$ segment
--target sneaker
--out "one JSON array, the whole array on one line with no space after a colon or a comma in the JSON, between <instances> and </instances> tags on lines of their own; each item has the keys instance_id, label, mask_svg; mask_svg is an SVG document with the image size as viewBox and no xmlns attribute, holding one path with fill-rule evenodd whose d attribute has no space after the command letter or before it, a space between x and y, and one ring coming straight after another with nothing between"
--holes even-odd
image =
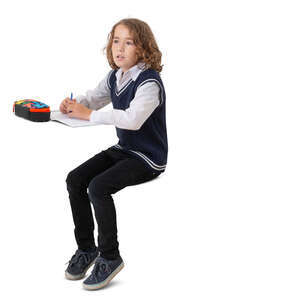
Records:
<instances>
[{"instance_id":1,"label":"sneaker","mask_svg":"<svg viewBox=\"0 0 300 300\"><path fill-rule=\"evenodd\" d=\"M88 252L77 249L75 253L72 257L66 270L65 271L65 277L68 279L73 280L77 280L83 278L85 275L90 266L94 263L99 253L97 248L96 250L92 252Z\"/></svg>"},{"instance_id":2,"label":"sneaker","mask_svg":"<svg viewBox=\"0 0 300 300\"><path fill-rule=\"evenodd\" d=\"M96 261L94 267L91 274L83 283L83 287L88 290L94 290L102 288L108 284L120 270L124 267L124 263L121 257L118 258L114 260L108 260L100 256L96 259Z\"/></svg>"}]
</instances>

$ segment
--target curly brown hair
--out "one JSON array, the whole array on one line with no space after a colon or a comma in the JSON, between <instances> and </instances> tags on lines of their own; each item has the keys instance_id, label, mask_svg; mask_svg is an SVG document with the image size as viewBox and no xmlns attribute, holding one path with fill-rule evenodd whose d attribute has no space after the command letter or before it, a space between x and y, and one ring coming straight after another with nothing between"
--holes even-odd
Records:
<instances>
[{"instance_id":1,"label":"curly brown hair","mask_svg":"<svg viewBox=\"0 0 300 300\"><path fill-rule=\"evenodd\" d=\"M121 24L127 27L129 31L133 37L134 44L137 48L137 54L138 58L137 62L144 62L147 68L152 68L158 72L162 72L163 65L161 65L161 57L162 55L158 47L154 36L148 24L138 19L132 18L127 18L121 20L114 25L111 31L108 35L108 41L106 47L102 50L106 51L106 55L110 66L114 69L120 68L114 63L112 52L112 44L114 36L114 32L116 27Z\"/></svg>"}]
</instances>

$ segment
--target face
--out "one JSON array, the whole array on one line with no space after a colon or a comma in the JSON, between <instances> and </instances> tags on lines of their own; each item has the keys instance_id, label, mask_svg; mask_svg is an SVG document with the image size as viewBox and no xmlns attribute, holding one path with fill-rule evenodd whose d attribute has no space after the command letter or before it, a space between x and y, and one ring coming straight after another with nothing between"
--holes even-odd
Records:
<instances>
[{"instance_id":1,"label":"face","mask_svg":"<svg viewBox=\"0 0 300 300\"><path fill-rule=\"evenodd\" d=\"M112 48L112 53L115 64L119 67L122 68L123 72L125 72L137 63L137 57L136 48L137 48L134 44L133 37L126 26L119 24L115 29L113 37Z\"/></svg>"}]
</instances>

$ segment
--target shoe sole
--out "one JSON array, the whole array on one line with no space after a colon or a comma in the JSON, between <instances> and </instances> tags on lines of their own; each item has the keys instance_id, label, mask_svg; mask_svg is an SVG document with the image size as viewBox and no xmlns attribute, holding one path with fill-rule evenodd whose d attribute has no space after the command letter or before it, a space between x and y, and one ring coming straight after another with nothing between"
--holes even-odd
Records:
<instances>
[{"instance_id":1,"label":"shoe sole","mask_svg":"<svg viewBox=\"0 0 300 300\"><path fill-rule=\"evenodd\" d=\"M124 263L123 261L117 269L112 272L109 277L100 283L94 284L90 284L88 285L83 283L83 287L88 290L95 290L100 289L106 286L123 268L124 267Z\"/></svg>"},{"instance_id":2,"label":"shoe sole","mask_svg":"<svg viewBox=\"0 0 300 300\"><path fill-rule=\"evenodd\" d=\"M65 278L69 280L78 280L83 278L87 272L90 267L94 264L97 258L97 256L87 267L84 272L77 275L73 275L66 271L65 272Z\"/></svg>"}]
</instances>

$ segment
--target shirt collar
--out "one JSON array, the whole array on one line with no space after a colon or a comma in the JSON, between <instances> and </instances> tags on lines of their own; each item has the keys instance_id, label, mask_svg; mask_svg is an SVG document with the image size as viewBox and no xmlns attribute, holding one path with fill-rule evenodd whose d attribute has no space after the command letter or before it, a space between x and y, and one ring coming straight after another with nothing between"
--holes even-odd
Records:
<instances>
[{"instance_id":1,"label":"shirt collar","mask_svg":"<svg viewBox=\"0 0 300 300\"><path fill-rule=\"evenodd\" d=\"M129 70L124 73L123 77L129 75L134 82L138 76L145 68L145 63L141 62L140 62L129 69ZM115 75L116 75L117 80L119 81L120 78L122 73L123 72L121 68L119 68Z\"/></svg>"}]
</instances>

